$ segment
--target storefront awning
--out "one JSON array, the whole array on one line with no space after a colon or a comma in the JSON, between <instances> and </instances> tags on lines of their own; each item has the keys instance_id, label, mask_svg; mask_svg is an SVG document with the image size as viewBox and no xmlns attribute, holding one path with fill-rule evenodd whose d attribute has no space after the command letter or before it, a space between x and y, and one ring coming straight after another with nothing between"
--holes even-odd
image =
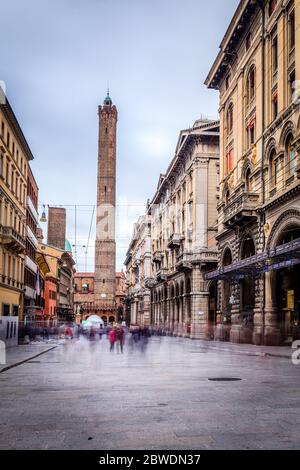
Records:
<instances>
[{"instance_id":1,"label":"storefront awning","mask_svg":"<svg viewBox=\"0 0 300 470\"><path fill-rule=\"evenodd\" d=\"M268 250L264 252L236 262L230 265L222 267L214 271L207 273L206 280L238 279L242 279L246 277L253 276L259 273L272 271L284 268L287 268L300 263L300 238L278 246L276 248Z\"/></svg>"}]
</instances>

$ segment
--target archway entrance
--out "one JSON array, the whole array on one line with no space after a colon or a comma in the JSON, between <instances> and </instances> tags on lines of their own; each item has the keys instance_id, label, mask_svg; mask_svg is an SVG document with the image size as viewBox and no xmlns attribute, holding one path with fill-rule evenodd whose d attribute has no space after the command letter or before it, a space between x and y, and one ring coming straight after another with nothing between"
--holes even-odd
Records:
<instances>
[{"instance_id":1,"label":"archway entrance","mask_svg":"<svg viewBox=\"0 0 300 470\"><path fill-rule=\"evenodd\" d=\"M209 339L214 339L215 335L215 328L217 321L217 299L218 294L217 281L212 281L210 285L209 286L209 290L208 311L208 335Z\"/></svg>"},{"instance_id":2,"label":"archway entrance","mask_svg":"<svg viewBox=\"0 0 300 470\"><path fill-rule=\"evenodd\" d=\"M300 338L300 264L296 264L296 265L278 270L273 273L273 278L275 281L275 290L272 292L275 297L275 303L278 314L278 321L282 334L284 343L290 343L295 340ZM300 226L291 226L286 228L285 228L277 241L276 246L278 246L300 238Z\"/></svg>"},{"instance_id":3,"label":"archway entrance","mask_svg":"<svg viewBox=\"0 0 300 470\"><path fill-rule=\"evenodd\" d=\"M230 300L231 294L231 284L230 280L224 280L223 282L222 299L222 309L227 322L230 320L231 306ZM228 266L232 264L232 256L231 252L229 248L227 248L224 254L223 261L223 265L224 267Z\"/></svg>"},{"instance_id":4,"label":"archway entrance","mask_svg":"<svg viewBox=\"0 0 300 470\"><path fill-rule=\"evenodd\" d=\"M214 325L216 324L217 304L217 283L218 282L214 281L210 284L209 289L209 306L208 319L209 325Z\"/></svg>"}]
</instances>

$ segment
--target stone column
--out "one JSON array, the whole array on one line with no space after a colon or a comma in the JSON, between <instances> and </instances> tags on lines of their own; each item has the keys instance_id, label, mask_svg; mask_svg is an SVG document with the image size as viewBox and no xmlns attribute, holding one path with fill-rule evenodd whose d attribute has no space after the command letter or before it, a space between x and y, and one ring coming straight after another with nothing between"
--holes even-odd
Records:
<instances>
[{"instance_id":1,"label":"stone column","mask_svg":"<svg viewBox=\"0 0 300 470\"><path fill-rule=\"evenodd\" d=\"M234 303L231 308L231 319L230 338L230 342L236 343L240 343L242 342L241 338L242 332L241 333L242 327L241 319L240 304L240 285L239 281L233 281L232 286L231 294L234 299Z\"/></svg>"},{"instance_id":2,"label":"stone column","mask_svg":"<svg viewBox=\"0 0 300 470\"><path fill-rule=\"evenodd\" d=\"M278 322L278 310L276 306L275 281L275 277L274 272L267 272L265 275L265 302L264 325L264 345L271 346L271 345L276 346L281 344L281 334Z\"/></svg>"},{"instance_id":3,"label":"stone column","mask_svg":"<svg viewBox=\"0 0 300 470\"><path fill-rule=\"evenodd\" d=\"M254 316L253 321L254 325L253 332L253 336L252 340L254 345L259 345L263 344L263 295L264 297L263 287L264 283L263 278L263 274L259 274L256 278L255 283L255 304L253 312L254 312Z\"/></svg>"},{"instance_id":4,"label":"stone column","mask_svg":"<svg viewBox=\"0 0 300 470\"><path fill-rule=\"evenodd\" d=\"M207 339L208 329L209 298L209 293L207 290L207 283L204 281L203 274L199 266L198 266L193 269L192 276L192 282L191 305L192 312L191 325L191 339Z\"/></svg>"},{"instance_id":5,"label":"stone column","mask_svg":"<svg viewBox=\"0 0 300 470\"><path fill-rule=\"evenodd\" d=\"M222 281L219 280L217 283L217 289L218 293L217 298L217 305L216 320L216 324L214 332L214 340L221 340L222 336L222 299L223 295L222 288Z\"/></svg>"}]
</instances>

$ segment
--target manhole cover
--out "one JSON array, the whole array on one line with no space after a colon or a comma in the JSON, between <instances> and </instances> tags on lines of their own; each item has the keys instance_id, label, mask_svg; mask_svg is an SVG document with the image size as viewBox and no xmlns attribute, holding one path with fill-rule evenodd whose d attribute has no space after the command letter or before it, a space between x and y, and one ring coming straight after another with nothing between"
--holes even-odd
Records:
<instances>
[{"instance_id":1,"label":"manhole cover","mask_svg":"<svg viewBox=\"0 0 300 470\"><path fill-rule=\"evenodd\" d=\"M227 382L235 381L239 381L243 380L241 378L233 377L217 377L213 378L208 378L209 381L219 381L224 382L222 381L226 382L229 381Z\"/></svg>"}]
</instances>

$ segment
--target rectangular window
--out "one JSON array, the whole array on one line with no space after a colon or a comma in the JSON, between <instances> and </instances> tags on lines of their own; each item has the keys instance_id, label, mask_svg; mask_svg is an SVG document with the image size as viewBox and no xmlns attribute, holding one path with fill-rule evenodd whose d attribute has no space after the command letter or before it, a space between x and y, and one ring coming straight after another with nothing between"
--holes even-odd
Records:
<instances>
[{"instance_id":1,"label":"rectangular window","mask_svg":"<svg viewBox=\"0 0 300 470\"><path fill-rule=\"evenodd\" d=\"M273 36L272 41L272 70L273 74L276 74L278 69L278 39L277 34Z\"/></svg>"},{"instance_id":2,"label":"rectangular window","mask_svg":"<svg viewBox=\"0 0 300 470\"><path fill-rule=\"evenodd\" d=\"M273 14L276 8L277 2L277 0L269 0L268 9L269 16L270 18Z\"/></svg>"},{"instance_id":3,"label":"rectangular window","mask_svg":"<svg viewBox=\"0 0 300 470\"><path fill-rule=\"evenodd\" d=\"M4 173L4 156L1 152L0 157L0 177L2 177L3 179Z\"/></svg>"},{"instance_id":4,"label":"rectangular window","mask_svg":"<svg viewBox=\"0 0 300 470\"><path fill-rule=\"evenodd\" d=\"M9 316L10 314L10 305L8 304L3 304L2 309L2 315L5 316ZM9 323L8 324L9 326Z\"/></svg>"},{"instance_id":5,"label":"rectangular window","mask_svg":"<svg viewBox=\"0 0 300 470\"><path fill-rule=\"evenodd\" d=\"M273 95L272 100L272 119L275 120L278 114L278 94L277 92Z\"/></svg>"},{"instance_id":6,"label":"rectangular window","mask_svg":"<svg viewBox=\"0 0 300 470\"><path fill-rule=\"evenodd\" d=\"M8 256L8 270L7 272L8 282L10 285L11 275L11 256Z\"/></svg>"},{"instance_id":7,"label":"rectangular window","mask_svg":"<svg viewBox=\"0 0 300 470\"><path fill-rule=\"evenodd\" d=\"M7 217L8 219L8 209L6 205L4 207L4 217L3 222L4 226L7 226L8 224Z\"/></svg>"},{"instance_id":8,"label":"rectangular window","mask_svg":"<svg viewBox=\"0 0 300 470\"><path fill-rule=\"evenodd\" d=\"M294 94L296 90L295 89L295 70L293 70L290 75L289 78L289 87L290 103L293 102Z\"/></svg>"},{"instance_id":9,"label":"rectangular window","mask_svg":"<svg viewBox=\"0 0 300 470\"><path fill-rule=\"evenodd\" d=\"M9 164L7 161L6 166L6 182L8 186L9 184Z\"/></svg>"},{"instance_id":10,"label":"rectangular window","mask_svg":"<svg viewBox=\"0 0 300 470\"><path fill-rule=\"evenodd\" d=\"M290 13L289 18L289 49L290 51L294 49L295 45L295 12L294 10Z\"/></svg>"},{"instance_id":11,"label":"rectangular window","mask_svg":"<svg viewBox=\"0 0 300 470\"><path fill-rule=\"evenodd\" d=\"M225 168L226 174L229 174L233 169L233 159L234 157L233 148L227 153L226 157Z\"/></svg>"},{"instance_id":12,"label":"rectangular window","mask_svg":"<svg viewBox=\"0 0 300 470\"><path fill-rule=\"evenodd\" d=\"M14 316L18 316L19 310L19 309L18 305L13 305L12 314Z\"/></svg>"},{"instance_id":13,"label":"rectangular window","mask_svg":"<svg viewBox=\"0 0 300 470\"><path fill-rule=\"evenodd\" d=\"M4 252L2 255L2 281L5 282L6 270L6 255Z\"/></svg>"},{"instance_id":14,"label":"rectangular window","mask_svg":"<svg viewBox=\"0 0 300 470\"><path fill-rule=\"evenodd\" d=\"M248 124L247 131L247 146L248 148L254 144L255 142L255 119Z\"/></svg>"}]
</instances>

